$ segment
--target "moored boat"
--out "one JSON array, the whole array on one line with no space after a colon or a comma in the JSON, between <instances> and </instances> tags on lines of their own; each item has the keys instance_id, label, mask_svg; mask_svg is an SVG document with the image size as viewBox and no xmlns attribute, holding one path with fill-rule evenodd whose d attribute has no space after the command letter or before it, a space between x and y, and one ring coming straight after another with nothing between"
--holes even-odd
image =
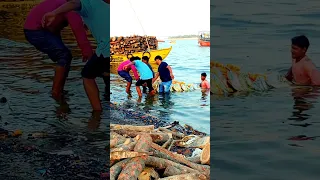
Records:
<instances>
[{"instance_id":1,"label":"moored boat","mask_svg":"<svg viewBox=\"0 0 320 180\"><path fill-rule=\"evenodd\" d=\"M172 49L172 46L168 48L165 48L157 50L151 50L148 52L138 52L132 53L132 56L137 56L142 58L142 56L148 56L150 59L149 63L152 65L153 64L155 64L154 58L158 55L160 55L163 59L164 61L167 56L168 56ZM116 54L111 56L111 62L119 63L120 62L124 61L128 59L128 55Z\"/></svg>"},{"instance_id":2,"label":"moored boat","mask_svg":"<svg viewBox=\"0 0 320 180\"><path fill-rule=\"evenodd\" d=\"M198 38L198 42L199 46L206 47L210 47L210 32L208 31L200 31L199 34Z\"/></svg>"}]
</instances>

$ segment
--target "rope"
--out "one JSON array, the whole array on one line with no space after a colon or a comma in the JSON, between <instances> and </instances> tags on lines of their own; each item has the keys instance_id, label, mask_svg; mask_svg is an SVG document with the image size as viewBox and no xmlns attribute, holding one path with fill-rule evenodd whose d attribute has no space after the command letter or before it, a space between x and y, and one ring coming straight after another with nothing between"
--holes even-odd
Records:
<instances>
[{"instance_id":1,"label":"rope","mask_svg":"<svg viewBox=\"0 0 320 180\"><path fill-rule=\"evenodd\" d=\"M146 38L147 45L148 47L148 51L147 49L148 53L150 51L150 47L148 41L147 36L141 22L137 15L137 14L133 7L131 2L130 1L130 0L127 1L129 2L131 7L134 12L139 23L141 27Z\"/></svg>"}]
</instances>

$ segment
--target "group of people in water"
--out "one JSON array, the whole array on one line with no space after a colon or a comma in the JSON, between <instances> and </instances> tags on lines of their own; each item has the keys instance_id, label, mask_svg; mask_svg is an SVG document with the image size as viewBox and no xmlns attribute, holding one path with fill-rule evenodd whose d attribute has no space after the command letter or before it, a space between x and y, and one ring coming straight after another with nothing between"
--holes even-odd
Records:
<instances>
[{"instance_id":1,"label":"group of people in water","mask_svg":"<svg viewBox=\"0 0 320 180\"><path fill-rule=\"evenodd\" d=\"M78 45L82 52L83 60L86 63L81 73L85 90L91 105L94 111L102 111L98 86L95 80L98 77L102 77L105 83L105 88L106 94L110 94L110 75L109 77L110 68L110 0L44 0L32 9L27 16L24 26L24 31L27 41L31 44L38 50L48 55L50 59L56 63L55 72L52 89L52 97L59 100L63 97L64 91L64 86L70 70L70 67L73 57L70 51L65 45L62 40L61 33L62 29L69 25L75 35ZM97 44L96 50L94 52L86 33L86 28L89 29Z\"/></svg>"},{"instance_id":2,"label":"group of people in water","mask_svg":"<svg viewBox=\"0 0 320 180\"><path fill-rule=\"evenodd\" d=\"M155 91L153 87L153 83L160 77L161 83L160 81L158 92L168 94L170 91L174 78L173 72L171 66L166 63L160 55L158 55L153 59L158 66L158 72L154 74L152 67L149 63L149 57L143 56L142 58L134 56L127 60L121 63L118 67L118 75L122 77L127 82L126 91L129 95L131 93L132 77L130 74L131 69L136 80L136 90L139 97L142 97L141 86L143 87L143 93L147 93L147 86L149 95L154 95ZM210 83L206 80L207 74L202 72L201 76L201 80L200 87L206 90L210 89Z\"/></svg>"},{"instance_id":3,"label":"group of people in water","mask_svg":"<svg viewBox=\"0 0 320 180\"><path fill-rule=\"evenodd\" d=\"M121 63L118 68L118 74L127 81L126 91L129 95L132 91L130 90L132 82L132 78L130 74L130 70L132 70L136 81L136 88L139 98L142 94L140 86L144 87L143 88L143 93L147 93L147 86L149 95L154 95L155 91L153 87L153 83L160 77L161 81L159 88L159 93L166 93L170 92L170 87L174 78L173 72L171 67L167 63L163 61L162 57L158 55L154 59L156 63L159 67L158 68L158 72L155 74L149 62L149 57L143 56L141 61L140 57L134 56L128 60Z\"/></svg>"}]
</instances>

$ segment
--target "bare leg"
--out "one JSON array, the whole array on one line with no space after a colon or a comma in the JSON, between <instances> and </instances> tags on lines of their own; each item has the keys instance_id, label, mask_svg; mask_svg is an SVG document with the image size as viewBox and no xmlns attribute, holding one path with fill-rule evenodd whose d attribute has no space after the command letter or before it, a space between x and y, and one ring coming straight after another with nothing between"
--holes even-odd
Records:
<instances>
[{"instance_id":1,"label":"bare leg","mask_svg":"<svg viewBox=\"0 0 320 180\"><path fill-rule=\"evenodd\" d=\"M89 99L91 105L94 111L102 111L102 109L99 94L99 90L97 85L95 79L93 79L83 78L83 82L86 93Z\"/></svg>"},{"instance_id":2,"label":"bare leg","mask_svg":"<svg viewBox=\"0 0 320 180\"><path fill-rule=\"evenodd\" d=\"M69 74L70 70L70 66L65 68L65 73L62 83L62 94L65 86L65 84L67 80L67 78Z\"/></svg>"},{"instance_id":3,"label":"bare leg","mask_svg":"<svg viewBox=\"0 0 320 180\"><path fill-rule=\"evenodd\" d=\"M55 68L55 73L53 81L52 92L52 97L57 100L61 99L62 93L64 86L65 81L66 79L65 74L66 76L66 69L65 67L57 66Z\"/></svg>"},{"instance_id":4,"label":"bare leg","mask_svg":"<svg viewBox=\"0 0 320 180\"><path fill-rule=\"evenodd\" d=\"M149 95L154 96L156 94L155 91L156 90L153 90L149 92Z\"/></svg>"},{"instance_id":5,"label":"bare leg","mask_svg":"<svg viewBox=\"0 0 320 180\"><path fill-rule=\"evenodd\" d=\"M129 95L130 92L131 86L131 83L129 82L127 82L126 91Z\"/></svg>"},{"instance_id":6,"label":"bare leg","mask_svg":"<svg viewBox=\"0 0 320 180\"><path fill-rule=\"evenodd\" d=\"M141 91L140 86L136 86L136 89L139 97L143 96L142 95Z\"/></svg>"}]
</instances>

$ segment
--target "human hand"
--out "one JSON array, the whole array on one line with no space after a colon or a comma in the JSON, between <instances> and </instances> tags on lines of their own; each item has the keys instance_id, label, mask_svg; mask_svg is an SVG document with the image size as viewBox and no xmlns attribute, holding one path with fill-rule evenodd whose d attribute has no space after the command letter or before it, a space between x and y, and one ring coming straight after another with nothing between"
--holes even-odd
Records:
<instances>
[{"instance_id":1,"label":"human hand","mask_svg":"<svg viewBox=\"0 0 320 180\"><path fill-rule=\"evenodd\" d=\"M174 79L174 75L172 74L170 75L172 79Z\"/></svg>"},{"instance_id":2,"label":"human hand","mask_svg":"<svg viewBox=\"0 0 320 180\"><path fill-rule=\"evenodd\" d=\"M49 12L45 14L42 19L42 27L44 27L48 26L55 20L56 14L53 12Z\"/></svg>"}]
</instances>

